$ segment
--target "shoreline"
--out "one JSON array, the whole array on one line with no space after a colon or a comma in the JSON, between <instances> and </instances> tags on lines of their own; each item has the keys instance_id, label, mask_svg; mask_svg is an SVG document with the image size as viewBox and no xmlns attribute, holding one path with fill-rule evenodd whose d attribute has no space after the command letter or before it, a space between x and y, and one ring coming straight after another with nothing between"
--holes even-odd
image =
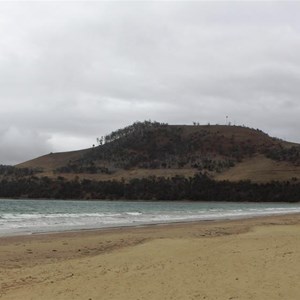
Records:
<instances>
[{"instance_id":1,"label":"shoreline","mask_svg":"<svg viewBox=\"0 0 300 300\"><path fill-rule=\"evenodd\" d=\"M134 227L164 225L174 223L206 222L214 220L218 221L241 219L288 214L300 213L300 205L287 203L283 204L266 202L258 203L244 202L240 203L232 202L226 202L226 203L214 201L207 202L203 201L194 203L182 201L158 202L155 203L146 201L139 205L136 201L132 201L127 206L125 201L121 201L113 204L114 201L107 202L102 205L94 204L96 201L81 201L82 204L73 206L68 204L67 201L61 200L58 202L66 202L61 204L53 204L51 199L47 204L45 211L42 201L30 200L6 200L2 203L0 199L1 217L0 237L45 234L51 233L81 231L100 230L111 229L123 227L127 228ZM15 210L6 210L10 205L10 201L14 201ZM32 207L31 212L26 213L27 206ZM25 211L24 215L17 211ZM26 201L30 201L27 205Z\"/></svg>"},{"instance_id":2,"label":"shoreline","mask_svg":"<svg viewBox=\"0 0 300 300\"><path fill-rule=\"evenodd\" d=\"M282 213L275 213L256 215L239 216L219 218L217 219L210 219L186 220L174 221L150 223L133 224L113 226L98 227L92 228L68 229L65 230L49 231L23 233L16 233L0 235L0 242L2 238L17 237L26 237L44 235L52 235L73 233L88 232L97 232L118 230L125 229L143 228L160 226L177 225L182 225L207 223L212 222L219 223L234 221L239 221L252 219L256 220L257 219L272 217L280 217L298 215L300 216L300 212L286 212Z\"/></svg>"},{"instance_id":3,"label":"shoreline","mask_svg":"<svg viewBox=\"0 0 300 300\"><path fill-rule=\"evenodd\" d=\"M102 299L106 300L143 299L231 299L290 299L299 299L300 293L298 286L300 275L300 213L271 216L262 216L245 219L174 223L146 226L113 228L20 236L0 237L0 300L25 299L42 299L46 300L59 299Z\"/></svg>"},{"instance_id":4,"label":"shoreline","mask_svg":"<svg viewBox=\"0 0 300 300\"><path fill-rule=\"evenodd\" d=\"M195 227L204 228L208 227L212 228L216 226L222 226L229 227L238 224L240 228L247 228L248 232L251 228L256 226L277 225L293 225L299 221L300 225L300 213L287 213L285 214L268 215L258 216L252 216L243 218L206 220L186 221L147 224L123 226L97 228L59 231L33 233L21 235L10 235L0 236L0 244L17 240L27 241L48 239L56 239L74 237L81 236L79 237L98 236L114 234L124 234L145 231L150 231L155 228L159 231L176 229L177 228L184 228ZM235 234L238 232L234 232L231 234ZM244 232L244 229L240 231ZM237 227L236 231L238 231Z\"/></svg>"}]
</instances>

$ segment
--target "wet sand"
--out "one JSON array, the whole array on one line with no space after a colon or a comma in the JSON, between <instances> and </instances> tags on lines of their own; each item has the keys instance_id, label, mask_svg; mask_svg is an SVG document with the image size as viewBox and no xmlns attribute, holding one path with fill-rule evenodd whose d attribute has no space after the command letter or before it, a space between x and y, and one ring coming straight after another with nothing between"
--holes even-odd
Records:
<instances>
[{"instance_id":1,"label":"wet sand","mask_svg":"<svg viewBox=\"0 0 300 300\"><path fill-rule=\"evenodd\" d=\"M216 221L101 230L0 238L0 299L78 299L82 300L109 299L135 300L140 299L265 299L300 299L300 214L229 221Z\"/></svg>"}]
</instances>

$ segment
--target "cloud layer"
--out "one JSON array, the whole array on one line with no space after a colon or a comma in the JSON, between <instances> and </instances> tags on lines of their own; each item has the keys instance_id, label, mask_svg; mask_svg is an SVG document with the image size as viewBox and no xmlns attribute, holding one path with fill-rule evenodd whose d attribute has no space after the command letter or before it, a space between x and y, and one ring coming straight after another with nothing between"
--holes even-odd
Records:
<instances>
[{"instance_id":1,"label":"cloud layer","mask_svg":"<svg viewBox=\"0 0 300 300\"><path fill-rule=\"evenodd\" d=\"M63 151L89 147L95 142L97 137L138 120L150 119L170 123L224 123L227 114L231 122L261 129L272 135L289 140L300 142L298 133L300 106L298 98L300 91L300 23L298 14L300 3L266 2L140 2L0 2L0 163L17 163L53 151Z\"/></svg>"}]
</instances>

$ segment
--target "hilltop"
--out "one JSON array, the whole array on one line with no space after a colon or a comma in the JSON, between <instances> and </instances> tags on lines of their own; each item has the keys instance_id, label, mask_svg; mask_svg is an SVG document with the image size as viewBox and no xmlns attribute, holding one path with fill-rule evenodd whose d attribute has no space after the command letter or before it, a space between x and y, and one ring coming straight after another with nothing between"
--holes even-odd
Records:
<instances>
[{"instance_id":1,"label":"hilltop","mask_svg":"<svg viewBox=\"0 0 300 300\"><path fill-rule=\"evenodd\" d=\"M17 165L18 170L24 168L36 170L35 176L42 177L73 179L91 179L99 181L114 180L129 180L135 178L147 178L151 176L170 178L178 175L186 177L191 177L199 173L206 174L211 178L218 181L223 180L235 181L244 180L250 180L256 182L269 182L273 180L284 181L297 181L300 176L300 145L271 137L260 130L239 126L211 125L171 125L155 122L144 121L135 123L122 129L117 130L108 135L98 138L98 145L88 149L59 153L51 153Z\"/></svg>"}]
</instances>

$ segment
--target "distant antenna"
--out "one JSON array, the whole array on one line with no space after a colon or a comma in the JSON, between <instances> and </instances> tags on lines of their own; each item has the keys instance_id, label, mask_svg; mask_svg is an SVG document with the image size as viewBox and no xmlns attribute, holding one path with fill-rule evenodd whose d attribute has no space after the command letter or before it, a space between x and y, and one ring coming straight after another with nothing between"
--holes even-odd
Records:
<instances>
[{"instance_id":1,"label":"distant antenna","mask_svg":"<svg viewBox=\"0 0 300 300\"><path fill-rule=\"evenodd\" d=\"M228 125L228 116L226 116L226 125Z\"/></svg>"}]
</instances>

